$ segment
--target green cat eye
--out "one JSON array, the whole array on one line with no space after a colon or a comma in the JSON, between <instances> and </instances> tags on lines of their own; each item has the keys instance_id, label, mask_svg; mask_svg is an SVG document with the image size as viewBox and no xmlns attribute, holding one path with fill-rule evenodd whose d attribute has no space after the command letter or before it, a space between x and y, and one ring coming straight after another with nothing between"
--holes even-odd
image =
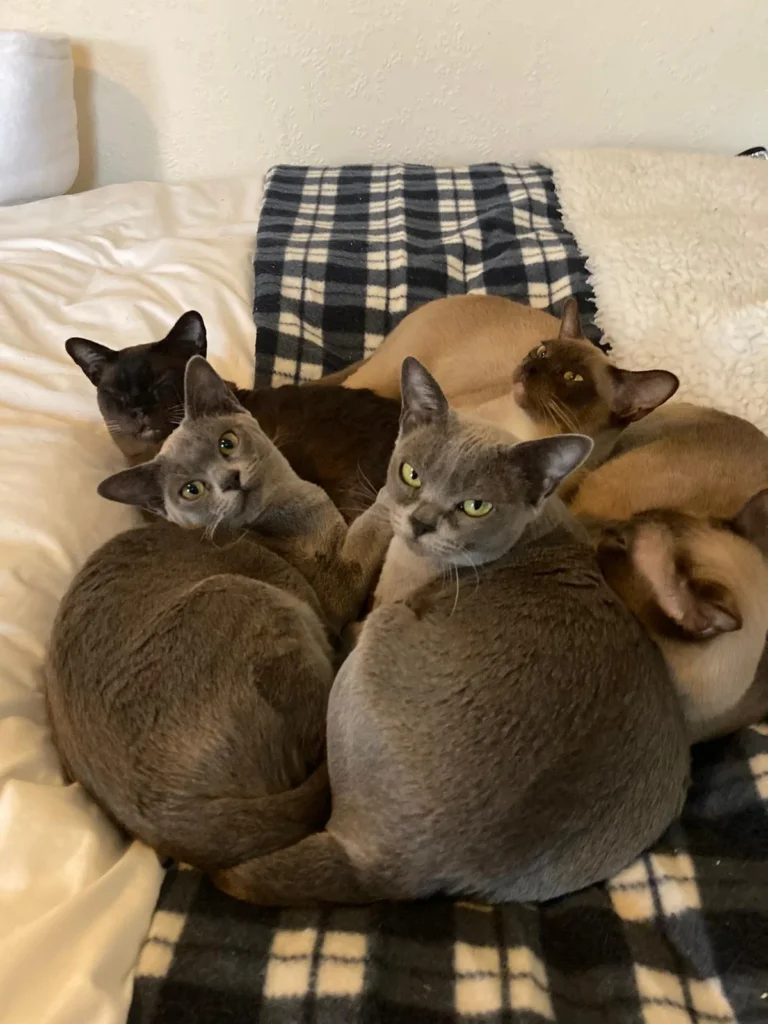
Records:
<instances>
[{"instance_id":1,"label":"green cat eye","mask_svg":"<svg viewBox=\"0 0 768 1024\"><path fill-rule=\"evenodd\" d=\"M184 484L179 493L182 498L188 501L196 501L205 493L206 487L202 481L194 480Z\"/></svg>"},{"instance_id":2,"label":"green cat eye","mask_svg":"<svg viewBox=\"0 0 768 1024\"><path fill-rule=\"evenodd\" d=\"M401 477L406 484L413 488L417 488L421 487L421 480L419 475L412 465L404 461L400 468L400 473Z\"/></svg>"},{"instance_id":3,"label":"green cat eye","mask_svg":"<svg viewBox=\"0 0 768 1024\"><path fill-rule=\"evenodd\" d=\"M583 382L583 377L581 374L575 373L569 370L563 373L563 379L570 383L573 382Z\"/></svg>"},{"instance_id":4,"label":"green cat eye","mask_svg":"<svg viewBox=\"0 0 768 1024\"><path fill-rule=\"evenodd\" d=\"M483 517L490 513L493 508L493 504L487 501L483 501L478 499L466 500L460 503L459 507L468 517L477 518Z\"/></svg>"},{"instance_id":5,"label":"green cat eye","mask_svg":"<svg viewBox=\"0 0 768 1024\"><path fill-rule=\"evenodd\" d=\"M231 431L227 431L221 437L218 443L219 451L225 456L230 454L239 446L239 440L236 434Z\"/></svg>"}]
</instances>

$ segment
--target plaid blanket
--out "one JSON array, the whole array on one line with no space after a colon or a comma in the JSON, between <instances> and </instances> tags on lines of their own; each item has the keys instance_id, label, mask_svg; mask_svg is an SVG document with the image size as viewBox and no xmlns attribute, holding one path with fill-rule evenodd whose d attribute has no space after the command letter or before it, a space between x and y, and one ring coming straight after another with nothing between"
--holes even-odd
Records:
<instances>
[{"instance_id":1,"label":"plaid blanket","mask_svg":"<svg viewBox=\"0 0 768 1024\"><path fill-rule=\"evenodd\" d=\"M595 307L584 259L561 220L551 172L542 166L518 167L490 164L451 169L411 165L317 168L276 166L268 175L258 230L255 260L256 383L283 383L315 378L341 368L371 352L408 312L434 298L473 292L499 294L558 314L565 298L578 295L587 333L594 341L600 337L591 322Z\"/></svg>"},{"instance_id":2,"label":"plaid blanket","mask_svg":"<svg viewBox=\"0 0 768 1024\"><path fill-rule=\"evenodd\" d=\"M768 1020L768 725L694 749L693 784L683 816L652 850L608 883L542 906L495 907L438 900L416 905L276 911L243 905L218 893L197 871L176 867L168 872L136 973L130 1024L462 1024L543 1024L766 1024ZM260 379L293 380L329 371L373 348L404 313L429 298L470 290L499 292L557 312L563 299L576 292L585 311L594 310L584 261L560 220L550 174L545 168L486 166L449 171L413 167L336 169L278 168L271 173L260 224L256 260L257 373Z\"/></svg>"}]
</instances>

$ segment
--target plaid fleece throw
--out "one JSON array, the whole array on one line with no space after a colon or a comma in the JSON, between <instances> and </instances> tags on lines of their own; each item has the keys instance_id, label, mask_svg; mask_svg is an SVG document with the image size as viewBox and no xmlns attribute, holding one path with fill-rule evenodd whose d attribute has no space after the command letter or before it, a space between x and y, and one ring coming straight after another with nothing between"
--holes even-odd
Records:
<instances>
[{"instance_id":1,"label":"plaid fleece throw","mask_svg":"<svg viewBox=\"0 0 768 1024\"><path fill-rule=\"evenodd\" d=\"M610 882L542 906L491 906L441 900L411 905L276 911L243 905L218 893L198 872L174 867L168 873L137 970L130 1024L544 1024L768 1024L768 725L694 749L692 788L683 816L653 849ZM319 375L371 350L407 311L430 298L467 291L494 291L556 311L565 297L576 292L586 313L593 308L583 259L560 220L550 174L545 168L486 165L451 171L422 167L276 168L270 175L259 231L256 264L257 375L277 382Z\"/></svg>"}]
</instances>

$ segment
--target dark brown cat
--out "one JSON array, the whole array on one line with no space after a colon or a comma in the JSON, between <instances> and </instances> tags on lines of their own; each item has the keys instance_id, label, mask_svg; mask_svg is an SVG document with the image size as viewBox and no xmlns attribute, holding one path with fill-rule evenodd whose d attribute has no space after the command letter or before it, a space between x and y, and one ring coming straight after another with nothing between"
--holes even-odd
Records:
<instances>
[{"instance_id":1,"label":"dark brown cat","mask_svg":"<svg viewBox=\"0 0 768 1024\"><path fill-rule=\"evenodd\" d=\"M323 488L349 522L370 505L385 482L388 463L398 429L400 403L364 390L349 390L339 387L309 388L287 384L276 388L242 389L230 384L240 404L257 419L267 436L276 443L298 476ZM96 386L99 407L112 438L132 465L150 460L180 421L183 409L184 372L187 362L194 354L206 355L207 344L206 329L200 314L191 310L182 316L163 340L118 351L82 338L70 338L66 344L67 352Z\"/></svg>"}]
</instances>

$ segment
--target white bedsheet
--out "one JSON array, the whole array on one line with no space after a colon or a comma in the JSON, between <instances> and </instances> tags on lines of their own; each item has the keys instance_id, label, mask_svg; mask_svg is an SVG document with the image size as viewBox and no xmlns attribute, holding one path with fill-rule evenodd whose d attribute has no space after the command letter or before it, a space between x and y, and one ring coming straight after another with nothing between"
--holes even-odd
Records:
<instances>
[{"instance_id":1,"label":"white bedsheet","mask_svg":"<svg viewBox=\"0 0 768 1024\"><path fill-rule=\"evenodd\" d=\"M115 1024L125 1019L130 999L132 974L158 893L162 875L155 854L138 843L126 844L77 786L64 786L46 725L41 690L41 667L51 623L62 594L86 556L109 536L135 523L132 512L96 497L96 482L122 465L100 421L93 387L63 351L67 336L82 335L118 348L160 338L180 312L193 307L202 312L209 330L209 355L230 379L250 384L253 370L252 276L251 255L261 197L261 182L255 178L182 186L132 184L0 210L0 1018L4 1024Z\"/></svg>"}]
</instances>

